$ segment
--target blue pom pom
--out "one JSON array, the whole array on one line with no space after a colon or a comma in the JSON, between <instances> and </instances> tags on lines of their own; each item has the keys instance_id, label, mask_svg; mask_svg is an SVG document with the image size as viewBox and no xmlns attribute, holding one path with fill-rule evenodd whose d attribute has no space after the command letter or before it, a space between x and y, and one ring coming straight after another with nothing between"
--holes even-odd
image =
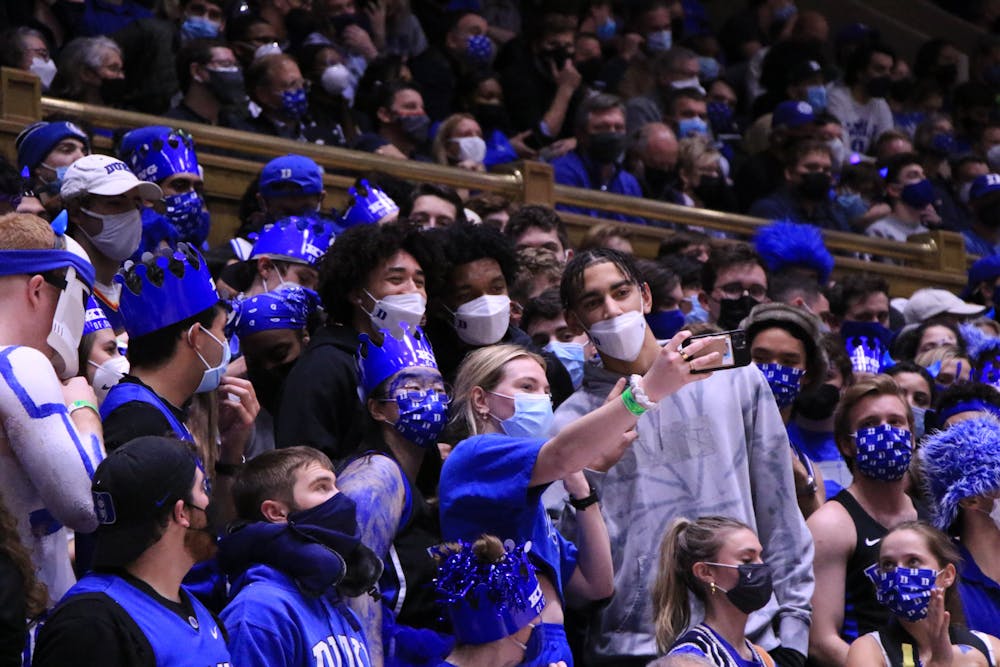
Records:
<instances>
[{"instance_id":1,"label":"blue pom pom","mask_svg":"<svg viewBox=\"0 0 1000 667\"><path fill-rule=\"evenodd\" d=\"M825 246L820 230L813 226L784 221L779 221L759 229L755 239L756 250L771 273L794 267L802 267L816 271L821 284L827 284L834 265L834 258Z\"/></svg>"}]
</instances>

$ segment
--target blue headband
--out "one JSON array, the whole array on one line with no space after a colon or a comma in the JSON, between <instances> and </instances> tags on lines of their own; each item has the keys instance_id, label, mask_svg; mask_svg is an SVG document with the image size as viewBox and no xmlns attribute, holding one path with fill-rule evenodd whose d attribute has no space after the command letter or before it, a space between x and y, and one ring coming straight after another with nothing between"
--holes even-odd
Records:
<instances>
[{"instance_id":1,"label":"blue headband","mask_svg":"<svg viewBox=\"0 0 1000 667\"><path fill-rule=\"evenodd\" d=\"M105 329L113 329L103 310L95 299L92 296L88 298L85 315L85 319L83 331L83 336Z\"/></svg>"},{"instance_id":2,"label":"blue headband","mask_svg":"<svg viewBox=\"0 0 1000 667\"><path fill-rule=\"evenodd\" d=\"M233 315L227 328L239 337L262 331L278 329L299 330L305 328L309 316L316 311L320 301L318 294L310 289L296 286L260 294L253 297L232 302Z\"/></svg>"},{"instance_id":3,"label":"blue headband","mask_svg":"<svg viewBox=\"0 0 1000 667\"><path fill-rule=\"evenodd\" d=\"M77 255L67 250L49 249L33 249L31 250L0 250L0 276L19 275L35 275L72 266L76 271L78 277L92 290L95 279L95 270L91 264Z\"/></svg>"},{"instance_id":4,"label":"blue headband","mask_svg":"<svg viewBox=\"0 0 1000 667\"><path fill-rule=\"evenodd\" d=\"M1000 417L1000 407L989 404L979 399L972 399L957 403L946 410L939 410L937 414L940 424L943 424L946 420L955 415L965 412L984 412L992 415L996 417Z\"/></svg>"}]
</instances>

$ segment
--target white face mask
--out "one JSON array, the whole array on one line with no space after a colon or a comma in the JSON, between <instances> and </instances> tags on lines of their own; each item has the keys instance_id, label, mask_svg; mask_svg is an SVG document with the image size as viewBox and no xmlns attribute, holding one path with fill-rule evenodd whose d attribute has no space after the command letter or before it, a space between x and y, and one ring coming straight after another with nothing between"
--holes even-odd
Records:
<instances>
[{"instance_id":1,"label":"white face mask","mask_svg":"<svg viewBox=\"0 0 1000 667\"><path fill-rule=\"evenodd\" d=\"M216 366L211 366L196 348L195 353L206 367L199 385L194 393L205 393L214 390L221 384L221 380L228 366L231 356L231 351L228 342L221 341L207 329L197 324L193 326L200 326L203 332L222 348L223 352L221 362Z\"/></svg>"},{"instance_id":2,"label":"white face mask","mask_svg":"<svg viewBox=\"0 0 1000 667\"><path fill-rule=\"evenodd\" d=\"M96 369L92 385L99 403L103 403L110 389L117 384L130 369L130 365L126 357L117 354L99 365L92 361L87 362Z\"/></svg>"},{"instance_id":3,"label":"white face mask","mask_svg":"<svg viewBox=\"0 0 1000 667\"><path fill-rule=\"evenodd\" d=\"M50 59L46 60L39 57L34 57L29 68L32 73L40 78L43 90L48 90L57 72L57 67L54 61Z\"/></svg>"},{"instance_id":4,"label":"white face mask","mask_svg":"<svg viewBox=\"0 0 1000 667\"><path fill-rule=\"evenodd\" d=\"M701 86L700 81L697 77L692 77L692 78L681 80L671 82L671 86L675 89L680 89L693 88L699 90L702 94L706 94L704 88Z\"/></svg>"},{"instance_id":5,"label":"white face mask","mask_svg":"<svg viewBox=\"0 0 1000 667\"><path fill-rule=\"evenodd\" d=\"M469 137L452 138L451 141L457 144L459 153L458 158L459 161L468 161L478 163L482 163L485 158L486 152L486 143L482 138L473 136Z\"/></svg>"},{"instance_id":6,"label":"white face mask","mask_svg":"<svg viewBox=\"0 0 1000 667\"><path fill-rule=\"evenodd\" d=\"M340 95L350 86L351 80L351 74L347 67L340 63L329 66L325 69L321 78L321 83L324 90L331 95Z\"/></svg>"},{"instance_id":7,"label":"white face mask","mask_svg":"<svg viewBox=\"0 0 1000 667\"><path fill-rule=\"evenodd\" d=\"M141 240L142 228L141 212L135 209L117 214L100 214L81 207L81 211L94 218L102 221L102 231L96 235L88 237L97 250L113 261L122 262L130 257L138 248Z\"/></svg>"},{"instance_id":8,"label":"white face mask","mask_svg":"<svg viewBox=\"0 0 1000 667\"><path fill-rule=\"evenodd\" d=\"M482 346L491 345L498 342L506 332L509 326L510 314L510 299L508 295L484 295L462 305L452 313L454 317L453 325L460 339L467 344L475 346Z\"/></svg>"},{"instance_id":9,"label":"white face mask","mask_svg":"<svg viewBox=\"0 0 1000 667\"><path fill-rule=\"evenodd\" d=\"M388 295L377 301L372 294L365 289L365 293L373 300L374 304L371 311L366 311L369 316L374 330L387 329L393 336L401 337L400 322L408 322L412 328L421 324L426 308L426 299L418 292L392 295Z\"/></svg>"},{"instance_id":10,"label":"white face mask","mask_svg":"<svg viewBox=\"0 0 1000 667\"><path fill-rule=\"evenodd\" d=\"M601 353L614 359L626 362L632 362L638 357L645 337L645 332L647 325L645 318L640 311L631 311L609 319L595 323L587 332L590 338Z\"/></svg>"},{"instance_id":11,"label":"white face mask","mask_svg":"<svg viewBox=\"0 0 1000 667\"><path fill-rule=\"evenodd\" d=\"M279 282L272 288L269 287L266 279L261 275L261 281L265 292L277 292L286 289L292 289L300 287L300 284L285 280L285 277L278 268L277 265L272 265L279 278Z\"/></svg>"},{"instance_id":12,"label":"white face mask","mask_svg":"<svg viewBox=\"0 0 1000 667\"><path fill-rule=\"evenodd\" d=\"M77 375L79 369L78 350L82 336L85 319L85 301L90 292L83 282L76 278L76 268L66 267L66 287L60 293L49 334L46 341L55 354L51 360L54 369L61 380L67 380Z\"/></svg>"},{"instance_id":13,"label":"white face mask","mask_svg":"<svg viewBox=\"0 0 1000 667\"><path fill-rule=\"evenodd\" d=\"M831 152L832 163L834 171L839 170L843 165L846 159L846 150L842 139L838 138L834 138L827 141L827 145Z\"/></svg>"}]
</instances>

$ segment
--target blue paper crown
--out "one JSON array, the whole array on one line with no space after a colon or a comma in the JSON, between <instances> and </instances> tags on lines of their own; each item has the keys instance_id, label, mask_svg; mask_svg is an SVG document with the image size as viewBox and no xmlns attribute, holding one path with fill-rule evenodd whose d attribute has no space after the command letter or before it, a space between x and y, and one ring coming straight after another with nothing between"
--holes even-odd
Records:
<instances>
[{"instance_id":1,"label":"blue paper crown","mask_svg":"<svg viewBox=\"0 0 1000 667\"><path fill-rule=\"evenodd\" d=\"M126 262L124 267L114 278L115 282L122 285L120 307L125 323L125 328L131 338L145 335L182 321L206 310L219 302L219 297L205 261L194 247L184 243L179 243L176 250L153 257L145 255L141 263ZM149 271L162 275L162 284L158 285L150 280ZM173 270L177 270L182 276L177 276Z\"/></svg>"},{"instance_id":2,"label":"blue paper crown","mask_svg":"<svg viewBox=\"0 0 1000 667\"><path fill-rule=\"evenodd\" d=\"M435 584L438 602L445 610L451 622L455 637L460 644L484 644L512 635L538 617L545 605L545 598L528 556L530 541L518 547L508 540L505 555L495 563L484 562L473 552L472 545L461 541L461 551L447 555L439 566Z\"/></svg>"},{"instance_id":3,"label":"blue paper crown","mask_svg":"<svg viewBox=\"0 0 1000 667\"><path fill-rule=\"evenodd\" d=\"M854 372L876 374L880 373L894 365L893 361L888 350L877 337L871 337L863 335L851 336L846 339L846 349L853 368Z\"/></svg>"},{"instance_id":4,"label":"blue paper crown","mask_svg":"<svg viewBox=\"0 0 1000 667\"><path fill-rule=\"evenodd\" d=\"M397 338L386 329L380 330L384 338L381 346L375 344L367 334L360 334L356 357L359 379L359 387L363 401L374 390L386 380L405 368L422 367L438 368L430 342L420 327L416 326L411 334L411 325L407 322L400 322L399 327L402 331L402 338Z\"/></svg>"},{"instance_id":5,"label":"blue paper crown","mask_svg":"<svg viewBox=\"0 0 1000 667\"><path fill-rule=\"evenodd\" d=\"M332 225L319 219L311 217L289 216L264 227L258 236L248 259L253 259L263 256L312 265L316 264L334 242L334 231Z\"/></svg>"},{"instance_id":6,"label":"blue paper crown","mask_svg":"<svg viewBox=\"0 0 1000 667\"><path fill-rule=\"evenodd\" d=\"M149 126L133 130L124 135L118 152L139 180L154 182L159 182L177 173L186 173L201 174L192 137L182 130L175 130L166 126Z\"/></svg>"},{"instance_id":7,"label":"blue paper crown","mask_svg":"<svg viewBox=\"0 0 1000 667\"><path fill-rule=\"evenodd\" d=\"M367 180L361 179L359 186L352 186L348 191L352 198L352 202L340 218L344 228L362 224L374 224L379 222L382 218L399 211L399 206L382 190L376 186L371 186Z\"/></svg>"},{"instance_id":8,"label":"blue paper crown","mask_svg":"<svg viewBox=\"0 0 1000 667\"><path fill-rule=\"evenodd\" d=\"M87 300L83 333L84 336L105 329L113 329L103 310L92 295Z\"/></svg>"}]
</instances>

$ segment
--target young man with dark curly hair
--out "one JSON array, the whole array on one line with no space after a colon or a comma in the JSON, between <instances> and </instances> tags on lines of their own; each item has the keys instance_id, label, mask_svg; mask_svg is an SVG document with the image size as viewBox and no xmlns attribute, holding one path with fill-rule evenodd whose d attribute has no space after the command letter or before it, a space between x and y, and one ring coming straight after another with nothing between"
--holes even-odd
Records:
<instances>
[{"instance_id":1,"label":"young man with dark curly hair","mask_svg":"<svg viewBox=\"0 0 1000 667\"><path fill-rule=\"evenodd\" d=\"M278 447L305 445L321 450L336 463L351 454L360 441L365 420L364 410L357 393L358 380L354 357L361 332L381 341L381 329L396 331L400 322L406 321L416 325L422 323L427 297L427 272L437 263L430 243L411 227L395 223L384 225L364 225L352 228L340 235L321 261L319 293L328 315L328 323L313 335L307 348L288 375L277 423L276 442Z\"/></svg>"}]
</instances>

